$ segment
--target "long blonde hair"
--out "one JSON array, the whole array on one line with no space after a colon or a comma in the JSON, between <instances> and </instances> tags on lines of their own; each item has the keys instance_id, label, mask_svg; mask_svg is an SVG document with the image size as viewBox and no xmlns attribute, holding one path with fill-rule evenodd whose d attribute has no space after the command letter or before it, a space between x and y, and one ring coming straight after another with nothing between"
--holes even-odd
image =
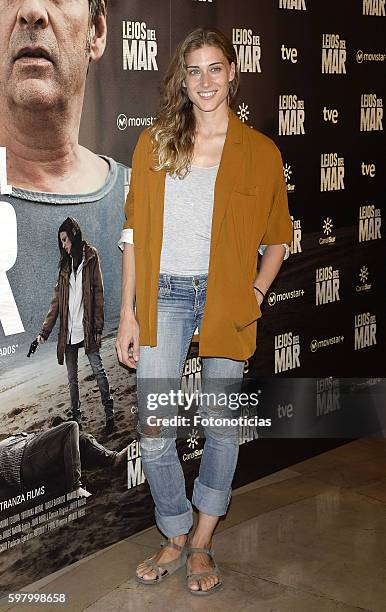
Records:
<instances>
[{"instance_id":1,"label":"long blonde hair","mask_svg":"<svg viewBox=\"0 0 386 612\"><path fill-rule=\"evenodd\" d=\"M193 157L195 128L196 128L193 106L183 85L186 74L186 67L185 58L187 54L206 45L219 48L230 63L235 63L235 76L230 83L228 99L230 105L234 98L238 89L240 79L235 50L230 40L219 30L215 28L199 28L190 33L178 46L171 60L162 84L160 105L156 119L151 129L155 158L156 162L153 169L158 171L164 169L169 173L183 178L188 171Z\"/></svg>"}]
</instances>

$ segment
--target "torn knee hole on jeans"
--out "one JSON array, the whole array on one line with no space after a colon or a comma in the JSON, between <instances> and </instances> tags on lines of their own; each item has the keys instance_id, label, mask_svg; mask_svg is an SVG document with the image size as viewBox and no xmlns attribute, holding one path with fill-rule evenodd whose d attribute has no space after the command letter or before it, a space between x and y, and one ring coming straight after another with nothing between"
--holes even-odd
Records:
<instances>
[{"instance_id":1,"label":"torn knee hole on jeans","mask_svg":"<svg viewBox=\"0 0 386 612\"><path fill-rule=\"evenodd\" d=\"M161 428L158 426L150 426L146 425L143 430L140 440L140 446L142 451L154 453L155 452L163 452L167 443L166 439L160 435L161 433ZM155 455L154 458L155 458L159 455Z\"/></svg>"},{"instance_id":2,"label":"torn knee hole on jeans","mask_svg":"<svg viewBox=\"0 0 386 612\"><path fill-rule=\"evenodd\" d=\"M159 438L161 430L160 426L155 426L145 425L143 431L144 437L149 438Z\"/></svg>"}]
</instances>

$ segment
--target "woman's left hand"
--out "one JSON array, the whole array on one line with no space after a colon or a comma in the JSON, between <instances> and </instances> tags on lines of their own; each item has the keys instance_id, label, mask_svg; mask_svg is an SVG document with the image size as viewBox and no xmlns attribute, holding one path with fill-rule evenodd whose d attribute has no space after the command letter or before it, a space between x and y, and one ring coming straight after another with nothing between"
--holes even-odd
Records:
<instances>
[{"instance_id":1,"label":"woman's left hand","mask_svg":"<svg viewBox=\"0 0 386 612\"><path fill-rule=\"evenodd\" d=\"M97 345L98 348L102 347L101 346L101 342L102 338L101 334L95 334L95 341Z\"/></svg>"}]
</instances>

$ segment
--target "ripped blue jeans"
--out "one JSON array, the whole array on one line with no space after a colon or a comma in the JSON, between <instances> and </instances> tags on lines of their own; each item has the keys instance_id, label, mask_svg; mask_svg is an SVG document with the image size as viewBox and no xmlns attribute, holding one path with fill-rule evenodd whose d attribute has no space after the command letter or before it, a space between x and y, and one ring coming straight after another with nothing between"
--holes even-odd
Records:
<instances>
[{"instance_id":1,"label":"ripped blue jeans","mask_svg":"<svg viewBox=\"0 0 386 612\"><path fill-rule=\"evenodd\" d=\"M158 302L157 347L141 346L139 362L137 366L138 426L143 467L155 505L155 517L158 528L167 538L188 533L192 525L192 506L186 495L184 474L177 454L175 429L149 426L149 415L172 417L178 414L178 406L171 402L157 408L149 408L149 392L168 393L171 389L178 390L187 354L194 331L201 328L206 295L207 275L185 276L161 274L159 278ZM221 424L204 427L205 441L198 478L195 479L192 502L198 510L213 516L220 516L226 513L231 495L231 485L237 462L239 446L238 427ZM202 389L215 388L217 393L232 381L232 390L241 386L244 362L224 358L202 357ZM210 406L209 404L199 409L202 416L220 416L228 407Z\"/></svg>"}]
</instances>

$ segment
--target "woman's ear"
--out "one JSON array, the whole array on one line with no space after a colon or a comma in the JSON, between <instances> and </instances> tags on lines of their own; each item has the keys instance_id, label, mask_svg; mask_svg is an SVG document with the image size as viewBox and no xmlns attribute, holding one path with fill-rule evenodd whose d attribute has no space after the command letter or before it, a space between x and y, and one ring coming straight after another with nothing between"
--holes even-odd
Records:
<instances>
[{"instance_id":1,"label":"woman's ear","mask_svg":"<svg viewBox=\"0 0 386 612\"><path fill-rule=\"evenodd\" d=\"M234 79L236 70L235 69L235 65L233 61L231 64L230 71L229 82L230 82Z\"/></svg>"}]
</instances>

